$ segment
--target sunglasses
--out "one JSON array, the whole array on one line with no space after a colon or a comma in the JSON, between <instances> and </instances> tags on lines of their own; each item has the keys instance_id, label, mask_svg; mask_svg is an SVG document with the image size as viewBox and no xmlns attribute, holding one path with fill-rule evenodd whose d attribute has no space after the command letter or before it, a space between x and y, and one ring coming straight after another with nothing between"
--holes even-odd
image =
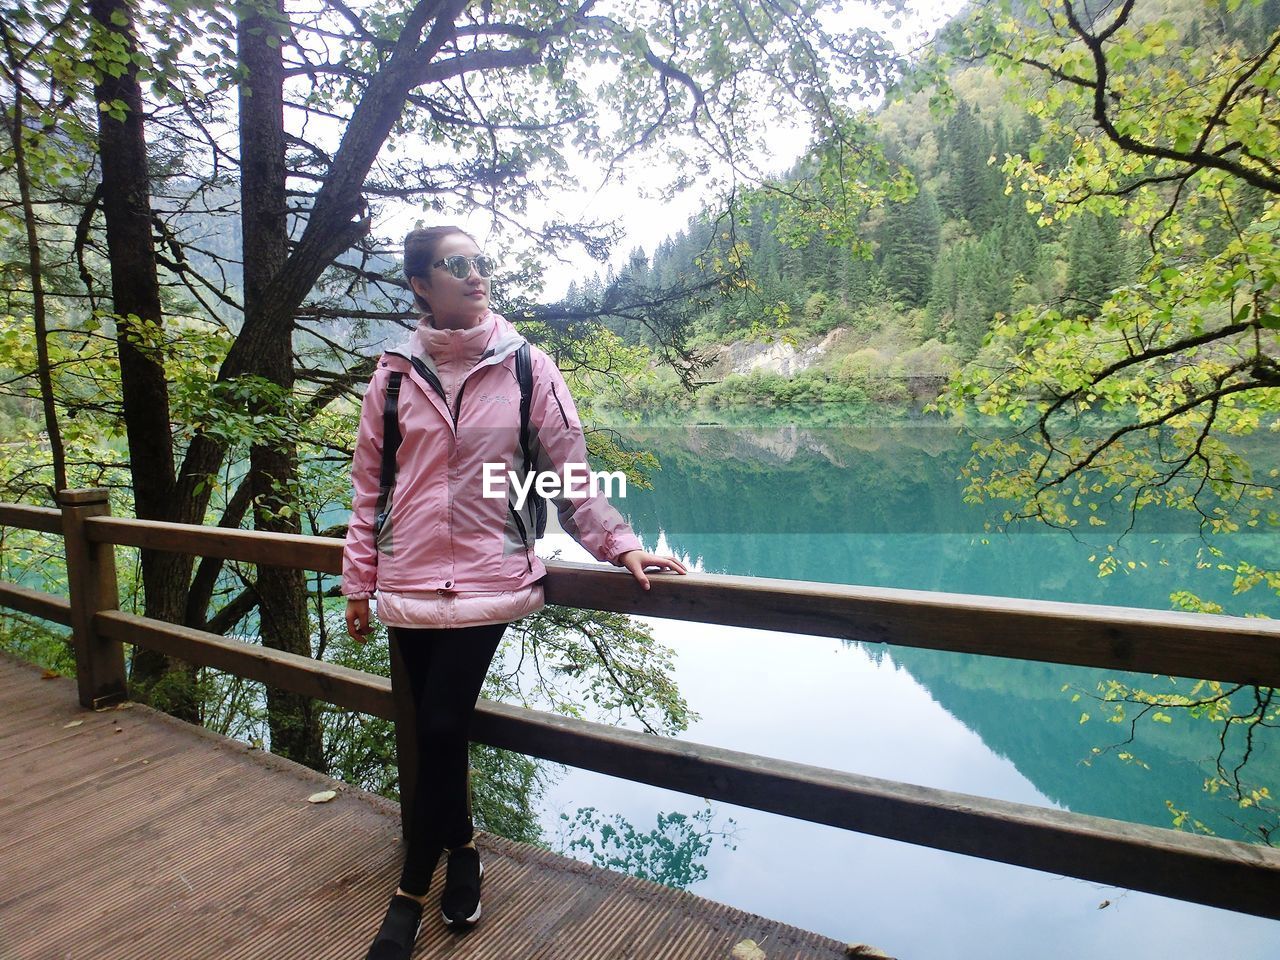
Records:
<instances>
[{"instance_id":1,"label":"sunglasses","mask_svg":"<svg viewBox=\"0 0 1280 960\"><path fill-rule=\"evenodd\" d=\"M450 256L437 261L432 264L433 268L444 267L450 274L459 279L467 279L473 266L480 277L489 278L496 268L496 262L489 256L482 253L472 257L457 255Z\"/></svg>"}]
</instances>

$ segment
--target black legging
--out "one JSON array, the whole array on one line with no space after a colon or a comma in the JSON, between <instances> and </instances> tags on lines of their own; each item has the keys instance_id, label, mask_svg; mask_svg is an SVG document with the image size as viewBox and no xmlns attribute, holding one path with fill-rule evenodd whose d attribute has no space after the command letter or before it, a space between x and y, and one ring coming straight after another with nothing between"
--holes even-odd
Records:
<instances>
[{"instance_id":1,"label":"black legging","mask_svg":"<svg viewBox=\"0 0 1280 960\"><path fill-rule=\"evenodd\" d=\"M399 887L407 893L419 896L426 894L435 865L443 849L460 847L472 840L473 832L468 793L468 732L476 701L506 624L448 629L392 628L408 673L417 721L418 761L419 776L410 813L409 842Z\"/></svg>"}]
</instances>

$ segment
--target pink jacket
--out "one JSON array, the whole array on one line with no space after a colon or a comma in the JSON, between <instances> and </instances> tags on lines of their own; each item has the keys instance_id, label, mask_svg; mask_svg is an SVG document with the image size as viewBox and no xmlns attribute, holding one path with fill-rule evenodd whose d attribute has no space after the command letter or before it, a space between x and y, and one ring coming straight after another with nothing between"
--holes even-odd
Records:
<instances>
[{"instance_id":1,"label":"pink jacket","mask_svg":"<svg viewBox=\"0 0 1280 960\"><path fill-rule=\"evenodd\" d=\"M502 591L520 589L541 579L547 571L534 552L532 493L518 516L512 488L505 499L483 498L484 463L496 463L523 476L523 457L519 443L520 397L514 355L525 339L504 319L495 315L496 329L487 351L459 383L455 411L448 410L430 354L414 353L413 340L385 352L364 396L352 468L353 502L344 551L342 589L344 595L368 595L379 589L398 593ZM530 350L533 381L528 440L537 470L563 474L564 464L588 462L581 425L564 379L553 361L535 347ZM622 553L642 547L636 535L601 493L578 499L561 498L555 502L561 527L598 560L612 562ZM384 405L388 378L393 371L403 372L397 412L402 436L386 522L376 536L374 530L380 479Z\"/></svg>"}]
</instances>

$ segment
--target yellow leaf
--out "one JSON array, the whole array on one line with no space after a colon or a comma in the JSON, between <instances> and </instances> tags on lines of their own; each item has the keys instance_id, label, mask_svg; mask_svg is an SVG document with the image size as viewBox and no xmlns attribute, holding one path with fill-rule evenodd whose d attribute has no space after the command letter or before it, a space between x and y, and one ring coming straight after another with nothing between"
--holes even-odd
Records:
<instances>
[{"instance_id":1,"label":"yellow leaf","mask_svg":"<svg viewBox=\"0 0 1280 960\"><path fill-rule=\"evenodd\" d=\"M336 790L326 790L311 795L307 798L307 802L316 804L329 802L337 796Z\"/></svg>"},{"instance_id":2,"label":"yellow leaf","mask_svg":"<svg viewBox=\"0 0 1280 960\"><path fill-rule=\"evenodd\" d=\"M63 725L63 729L77 727L83 724L84 720L74 720Z\"/></svg>"},{"instance_id":3,"label":"yellow leaf","mask_svg":"<svg viewBox=\"0 0 1280 960\"><path fill-rule=\"evenodd\" d=\"M767 960L767 955L753 939L744 939L734 946L731 952L731 956L732 960Z\"/></svg>"}]
</instances>

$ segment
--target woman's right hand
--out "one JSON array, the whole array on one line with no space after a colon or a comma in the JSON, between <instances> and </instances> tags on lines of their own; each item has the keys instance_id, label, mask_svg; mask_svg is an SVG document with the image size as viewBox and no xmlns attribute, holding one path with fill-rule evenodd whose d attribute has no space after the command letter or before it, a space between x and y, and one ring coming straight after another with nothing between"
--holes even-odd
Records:
<instances>
[{"instance_id":1,"label":"woman's right hand","mask_svg":"<svg viewBox=\"0 0 1280 960\"><path fill-rule=\"evenodd\" d=\"M345 614L348 635L358 643L365 643L373 629L370 619L370 605L368 599L348 599Z\"/></svg>"}]
</instances>

